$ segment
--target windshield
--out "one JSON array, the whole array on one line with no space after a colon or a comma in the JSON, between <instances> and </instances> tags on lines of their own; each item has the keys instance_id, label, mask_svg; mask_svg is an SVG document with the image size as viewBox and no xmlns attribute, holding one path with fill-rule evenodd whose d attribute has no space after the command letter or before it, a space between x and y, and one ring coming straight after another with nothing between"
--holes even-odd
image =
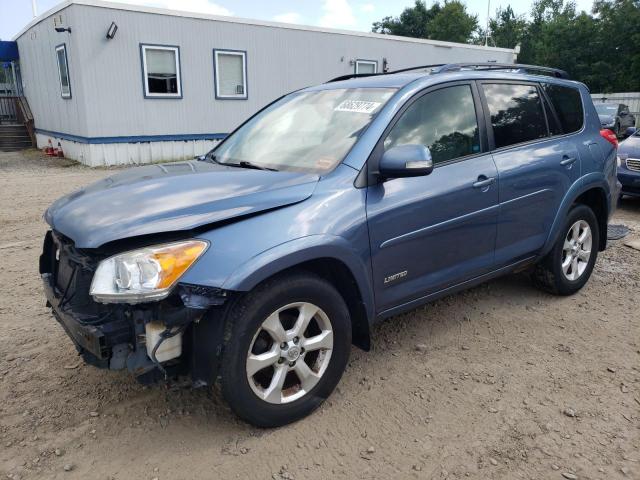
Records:
<instances>
[{"instance_id":1,"label":"windshield","mask_svg":"<svg viewBox=\"0 0 640 480\"><path fill-rule=\"evenodd\" d=\"M376 114L393 94L396 89L384 88L358 88L354 89L336 89L296 93L286 96L251 119L212 152L214 161L223 164L259 168L319 173L327 172L341 162Z\"/></svg>"},{"instance_id":2,"label":"windshield","mask_svg":"<svg viewBox=\"0 0 640 480\"><path fill-rule=\"evenodd\" d=\"M612 115L616 115L617 113L618 107L617 105L609 104L596 104L595 106L598 114Z\"/></svg>"}]
</instances>

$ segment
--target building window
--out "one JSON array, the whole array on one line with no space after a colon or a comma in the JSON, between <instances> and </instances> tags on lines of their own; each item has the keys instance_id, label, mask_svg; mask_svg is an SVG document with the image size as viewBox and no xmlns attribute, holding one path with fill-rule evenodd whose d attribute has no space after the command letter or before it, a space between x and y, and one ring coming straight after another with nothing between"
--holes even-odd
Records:
<instances>
[{"instance_id":1,"label":"building window","mask_svg":"<svg viewBox=\"0 0 640 480\"><path fill-rule=\"evenodd\" d=\"M141 45L141 51L143 75L145 97L152 98L182 98L180 67L180 56L179 47L175 46Z\"/></svg>"},{"instance_id":2,"label":"building window","mask_svg":"<svg viewBox=\"0 0 640 480\"><path fill-rule=\"evenodd\" d=\"M214 61L215 95L217 99L247 99L248 95L247 88L246 61L246 52L242 51L224 50L214 50Z\"/></svg>"},{"instance_id":3,"label":"building window","mask_svg":"<svg viewBox=\"0 0 640 480\"><path fill-rule=\"evenodd\" d=\"M68 66L68 62L66 50L66 46L67 45L63 44L56 47L56 53L59 77L61 92L61 96L66 99L71 98L71 92L69 72Z\"/></svg>"},{"instance_id":4,"label":"building window","mask_svg":"<svg viewBox=\"0 0 640 480\"><path fill-rule=\"evenodd\" d=\"M374 60L356 60L355 67L355 74L373 74L377 73L378 63Z\"/></svg>"}]
</instances>

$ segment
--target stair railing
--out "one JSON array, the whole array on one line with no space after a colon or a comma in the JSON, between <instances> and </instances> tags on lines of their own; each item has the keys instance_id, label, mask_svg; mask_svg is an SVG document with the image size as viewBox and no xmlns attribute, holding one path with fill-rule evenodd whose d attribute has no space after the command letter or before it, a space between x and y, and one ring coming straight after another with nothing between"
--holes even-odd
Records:
<instances>
[{"instance_id":1,"label":"stair railing","mask_svg":"<svg viewBox=\"0 0 640 480\"><path fill-rule=\"evenodd\" d=\"M37 145L36 141L35 132L34 119L26 97L22 96L16 96L14 101L15 108L17 120L24 124L32 143L32 147Z\"/></svg>"}]
</instances>

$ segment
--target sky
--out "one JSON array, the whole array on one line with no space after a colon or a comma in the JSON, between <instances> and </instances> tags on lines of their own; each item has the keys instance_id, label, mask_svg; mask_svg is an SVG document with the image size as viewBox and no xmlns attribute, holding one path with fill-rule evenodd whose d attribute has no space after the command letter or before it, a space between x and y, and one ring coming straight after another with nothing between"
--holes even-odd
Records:
<instances>
[{"instance_id":1,"label":"sky","mask_svg":"<svg viewBox=\"0 0 640 480\"><path fill-rule=\"evenodd\" d=\"M371 31L372 23L386 16L397 16L408 6L414 5L412 0L233 0L114 0L122 3L126 3L220 15L229 15L254 19L364 31ZM9 40L32 19L31 0L0 0L0 39ZM490 0L492 16L498 7L505 7L510 4L516 13L529 13L532 0ZM481 25L486 23L487 0L464 0L470 13L477 14ZM61 0L36 0L38 13L42 13L58 4ZM579 10L590 10L593 0L575 0ZM432 0L427 0L427 5L431 4Z\"/></svg>"}]
</instances>

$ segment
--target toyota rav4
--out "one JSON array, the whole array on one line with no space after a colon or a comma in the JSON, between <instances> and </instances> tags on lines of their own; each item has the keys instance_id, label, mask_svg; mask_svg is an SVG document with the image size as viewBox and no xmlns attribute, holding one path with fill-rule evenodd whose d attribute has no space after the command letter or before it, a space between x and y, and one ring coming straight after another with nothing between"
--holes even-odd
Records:
<instances>
[{"instance_id":1,"label":"toyota rav4","mask_svg":"<svg viewBox=\"0 0 640 480\"><path fill-rule=\"evenodd\" d=\"M287 94L255 114L203 157L189 161L145 166L121 172L55 201L44 216L50 226L39 265L49 306L86 362L102 368L130 370L142 383L181 377L200 387L220 382L225 399L240 417L258 426L280 426L309 414L332 392L346 367L352 344L368 351L372 324L438 298L514 271L529 271L534 284L555 295L571 295L584 286L591 274L599 251L605 249L607 223L619 194L615 134L602 128L587 88L556 69L490 63L419 67L389 74L353 75Z\"/></svg>"}]
</instances>

